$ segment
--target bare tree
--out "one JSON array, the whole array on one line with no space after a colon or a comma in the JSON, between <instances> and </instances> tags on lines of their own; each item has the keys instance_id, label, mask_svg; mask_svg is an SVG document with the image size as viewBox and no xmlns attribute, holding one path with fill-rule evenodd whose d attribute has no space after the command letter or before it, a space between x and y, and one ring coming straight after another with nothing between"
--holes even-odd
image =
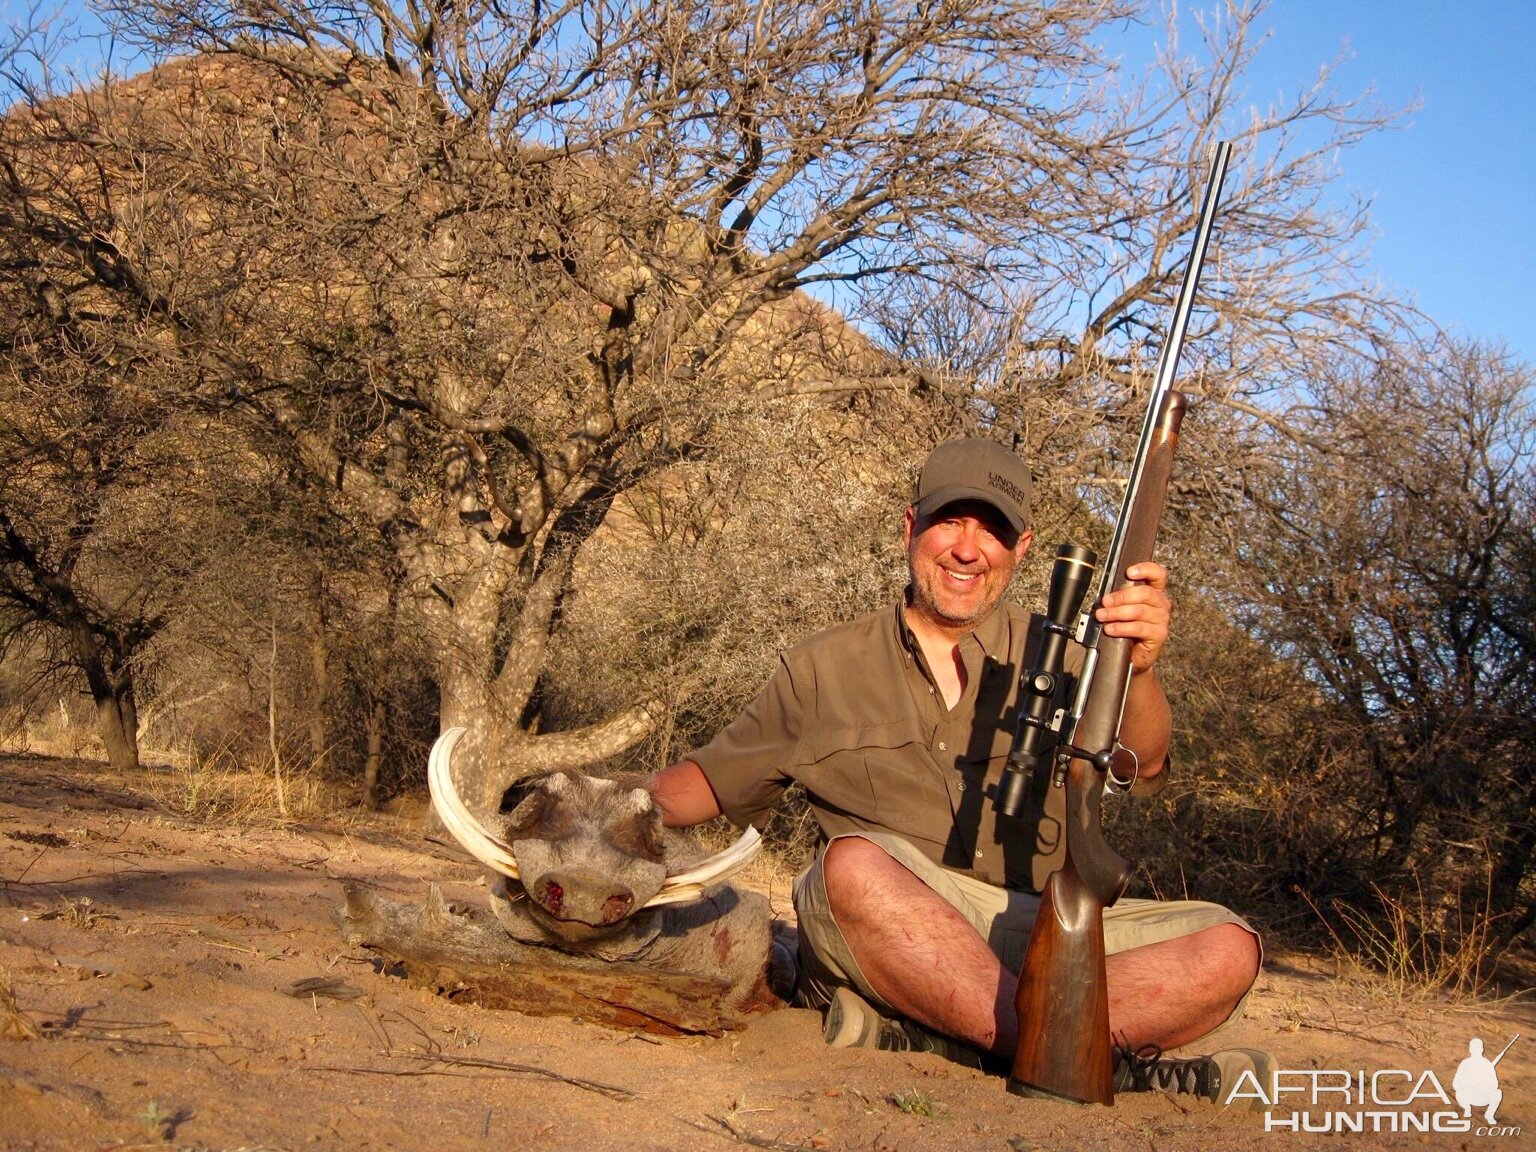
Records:
<instances>
[{"instance_id":1,"label":"bare tree","mask_svg":"<svg viewBox=\"0 0 1536 1152\"><path fill-rule=\"evenodd\" d=\"M1528 875L1536 842L1536 793L1527 771L1536 742L1532 720L1531 569L1524 563L1536 538L1536 417L1529 371L1495 349L1444 341L1400 350L1372 368L1352 366L1316 383L1308 440L1328 447L1283 470L1276 485L1256 494L1265 520L1250 542L1248 594L1260 608L1252 626L1269 647L1290 657L1346 716L1355 767L1369 782L1368 822L1357 846L1361 874L1384 878L1406 871L1438 889L1467 884L1466 899L1486 900L1510 937L1536 921L1536 899Z\"/></svg>"},{"instance_id":2,"label":"bare tree","mask_svg":"<svg viewBox=\"0 0 1536 1152\"><path fill-rule=\"evenodd\" d=\"M1342 357L1314 380L1309 406L1295 405L1250 455L1266 465L1244 473L1246 505L1231 505L1217 530L1179 532L1176 567L1181 587L1178 631L1165 664L1181 719L1176 756L1188 767L1142 823L1127 817L1119 830L1157 883L1325 926L1377 963L1401 965L1422 977L1475 987L1487 977L1500 950L1536 922L1536 877L1531 873L1536 804L1528 769L1536 744L1530 709L1532 554L1536 533L1536 417L1529 369L1495 348L1437 338Z\"/></svg>"},{"instance_id":3,"label":"bare tree","mask_svg":"<svg viewBox=\"0 0 1536 1152\"><path fill-rule=\"evenodd\" d=\"M564 732L540 731L538 688L577 554L620 494L701 453L741 414L793 396L915 384L817 309L783 309L805 285L906 274L957 277L1087 227L1074 187L1080 173L1118 160L1126 128L1084 85L1100 71L1088 38L1117 10L1097 3L908 6L575 3L506 14L497 5L209 5L166 1L118 8L122 34L162 51L201 53L131 81L21 108L6 120L6 224L44 251L38 277L117 332L131 326L142 368L291 441L296 459L348 514L394 546L409 607L432 623L445 724L470 724L481 755L523 767L602 756L632 745L659 722L661 699L644 687L608 718Z\"/></svg>"},{"instance_id":4,"label":"bare tree","mask_svg":"<svg viewBox=\"0 0 1536 1152\"><path fill-rule=\"evenodd\" d=\"M1341 355L1399 334L1413 313L1373 281L1366 265L1367 206L1345 200L1338 189L1337 158L1358 141L1392 123L1393 113L1338 91L1327 67L1293 95L1256 108L1242 103L1244 72L1262 46L1257 30L1263 7L1228 4L1198 26L1203 39L1197 59L1182 53L1178 13L1170 13L1158 73L1146 81L1130 142L1120 155L1076 179L1073 190L1088 227L1035 250L1033 270L971 281L962 291L911 277L868 309L891 346L961 402L956 423L1013 439L1033 462L1046 509L1104 519L1115 507L1194 232L1211 150L1221 138L1234 141L1237 157L1227 177L1178 386L1196 401L1184 435L1173 508L1207 518L1243 503L1243 471L1263 467L1272 429L1287 428L1286 409L1307 400L1308 381Z\"/></svg>"},{"instance_id":5,"label":"bare tree","mask_svg":"<svg viewBox=\"0 0 1536 1152\"><path fill-rule=\"evenodd\" d=\"M136 665L144 650L164 624L187 571L186 556L174 543L172 521L187 526L196 516L179 502L187 487L176 482L171 414L152 398L120 386L103 364L113 351L72 334L68 311L45 291L29 297L13 282L0 292L0 311L7 317L0 338L9 353L0 378L0 612L0 651L12 642L36 641L44 654L39 674L48 679L83 677L96 709L101 736L114 768L138 767ZM10 251L9 261L26 265L26 255Z\"/></svg>"}]
</instances>

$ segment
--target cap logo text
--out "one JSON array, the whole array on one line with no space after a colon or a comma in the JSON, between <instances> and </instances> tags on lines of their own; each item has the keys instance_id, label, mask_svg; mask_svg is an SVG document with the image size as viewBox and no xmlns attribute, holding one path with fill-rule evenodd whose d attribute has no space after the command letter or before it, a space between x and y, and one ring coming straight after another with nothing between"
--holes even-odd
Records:
<instances>
[{"instance_id":1,"label":"cap logo text","mask_svg":"<svg viewBox=\"0 0 1536 1152\"><path fill-rule=\"evenodd\" d=\"M1022 489L1002 475L995 473L988 473L988 483L990 487L1000 490L1012 498L1015 503L1022 504L1026 501L1026 496Z\"/></svg>"}]
</instances>

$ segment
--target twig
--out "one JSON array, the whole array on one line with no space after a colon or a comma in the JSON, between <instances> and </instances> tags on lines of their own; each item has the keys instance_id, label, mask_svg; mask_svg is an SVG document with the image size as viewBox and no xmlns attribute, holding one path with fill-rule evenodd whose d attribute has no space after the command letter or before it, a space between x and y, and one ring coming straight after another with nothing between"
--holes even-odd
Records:
<instances>
[{"instance_id":1,"label":"twig","mask_svg":"<svg viewBox=\"0 0 1536 1152\"><path fill-rule=\"evenodd\" d=\"M620 1101L628 1101L638 1096L633 1090L577 1077L570 1077L537 1066L508 1062L436 1055L412 1057L429 1063L534 1075L558 1081ZM307 1065L305 1071L327 1071L347 1073L398 1076L452 1075L456 1073L433 1067L393 1069L350 1066Z\"/></svg>"},{"instance_id":2,"label":"twig","mask_svg":"<svg viewBox=\"0 0 1536 1152\"><path fill-rule=\"evenodd\" d=\"M359 1013L373 1033L380 1046L381 1054L387 1056L392 1054L390 1038L377 1015L360 1005L356 1005Z\"/></svg>"},{"instance_id":3,"label":"twig","mask_svg":"<svg viewBox=\"0 0 1536 1152\"><path fill-rule=\"evenodd\" d=\"M638 1094L630 1089L577 1077L569 1077L537 1066L478 1058L460 1057L437 1054L430 1057L421 1057L438 1062L458 1066L520 1072L546 1077L602 1094L613 1099L626 1100L635 1098Z\"/></svg>"},{"instance_id":4,"label":"twig","mask_svg":"<svg viewBox=\"0 0 1536 1152\"><path fill-rule=\"evenodd\" d=\"M22 871L14 881L7 881L7 883L21 883L32 868L49 850L49 846L44 845Z\"/></svg>"},{"instance_id":5,"label":"twig","mask_svg":"<svg viewBox=\"0 0 1536 1152\"><path fill-rule=\"evenodd\" d=\"M214 936L205 931L193 929L191 934L199 936L209 945L235 951L249 955L258 956L269 960L278 958L278 954L271 952L249 947L232 941Z\"/></svg>"},{"instance_id":6,"label":"twig","mask_svg":"<svg viewBox=\"0 0 1536 1152\"><path fill-rule=\"evenodd\" d=\"M401 1011L391 1011L380 1018L381 1022L389 1020L396 1020L414 1029L420 1039L420 1045L425 1055L434 1057L439 1055L441 1047L436 1040L420 1023Z\"/></svg>"},{"instance_id":7,"label":"twig","mask_svg":"<svg viewBox=\"0 0 1536 1152\"><path fill-rule=\"evenodd\" d=\"M1374 1043L1383 1043L1383 1038L1358 1030L1332 1025L1323 1024L1305 1020L1300 1022L1300 1027L1305 1029L1316 1030L1337 1034ZM1385 1028L1392 1027L1390 1023L1367 1025L1370 1028Z\"/></svg>"},{"instance_id":8,"label":"twig","mask_svg":"<svg viewBox=\"0 0 1536 1152\"><path fill-rule=\"evenodd\" d=\"M704 1132L723 1136L727 1134L738 1142L755 1147L773 1150L777 1152L818 1152L810 1146L780 1141L755 1135L742 1128L726 1118L710 1115L707 1117L725 1129L725 1134L698 1121L679 1118L683 1122Z\"/></svg>"},{"instance_id":9,"label":"twig","mask_svg":"<svg viewBox=\"0 0 1536 1152\"><path fill-rule=\"evenodd\" d=\"M75 1029L56 1029L44 1028L44 1034L50 1040L77 1040L121 1045L134 1048L161 1048L185 1051L203 1051L211 1054L222 1062L221 1050L229 1050L244 1053L257 1051L253 1046L231 1042L227 1043L207 1044L143 1039L115 1034L91 1032Z\"/></svg>"}]
</instances>

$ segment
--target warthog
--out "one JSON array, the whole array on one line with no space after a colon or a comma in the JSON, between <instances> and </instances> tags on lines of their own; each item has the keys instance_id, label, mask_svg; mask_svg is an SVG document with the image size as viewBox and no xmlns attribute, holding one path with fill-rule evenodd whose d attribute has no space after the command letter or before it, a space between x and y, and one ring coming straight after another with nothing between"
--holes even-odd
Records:
<instances>
[{"instance_id":1,"label":"warthog","mask_svg":"<svg viewBox=\"0 0 1536 1152\"><path fill-rule=\"evenodd\" d=\"M661 812L645 788L579 773L557 771L524 778L510 793L513 806L500 834L491 833L462 803L451 780L451 757L463 729L450 729L435 744L428 767L433 804L445 827L473 857L495 873L489 880L491 910L506 933L519 943L551 946L578 957L638 963L652 969L726 981L721 1005L730 1013L742 1014L776 1005L790 994L794 976L793 952L771 935L772 912L766 897L720 883L756 855L760 840L751 829L728 850L706 859L685 837L663 827Z\"/></svg>"}]
</instances>

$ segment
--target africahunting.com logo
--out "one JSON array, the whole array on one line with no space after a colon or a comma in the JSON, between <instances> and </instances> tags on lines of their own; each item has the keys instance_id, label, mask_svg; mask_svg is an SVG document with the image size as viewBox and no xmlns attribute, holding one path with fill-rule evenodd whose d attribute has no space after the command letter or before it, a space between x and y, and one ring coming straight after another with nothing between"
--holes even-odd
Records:
<instances>
[{"instance_id":1,"label":"africahunting.com logo","mask_svg":"<svg viewBox=\"0 0 1536 1152\"><path fill-rule=\"evenodd\" d=\"M1243 1072L1229 1094L1226 1103L1265 1109L1265 1130L1316 1133L1460 1133L1478 1136L1520 1136L1520 1126L1499 1125L1496 1112L1503 1101L1497 1070L1498 1063L1519 1037L1517 1033L1493 1059L1486 1058L1481 1038L1472 1038L1453 1076L1449 1095L1433 1070L1415 1072L1403 1069L1363 1070L1277 1069L1270 1084L1262 1084L1252 1071Z\"/></svg>"}]
</instances>

